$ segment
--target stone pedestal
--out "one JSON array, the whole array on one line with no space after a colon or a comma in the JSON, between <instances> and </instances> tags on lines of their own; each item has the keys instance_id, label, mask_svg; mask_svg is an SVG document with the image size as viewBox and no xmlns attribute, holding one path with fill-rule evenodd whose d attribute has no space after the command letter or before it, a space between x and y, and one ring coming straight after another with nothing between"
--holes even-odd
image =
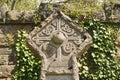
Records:
<instances>
[{"instance_id":1,"label":"stone pedestal","mask_svg":"<svg viewBox=\"0 0 120 80\"><path fill-rule=\"evenodd\" d=\"M65 15L61 12L58 12L54 13L43 22L41 24L41 28L38 27L33 30L28 36L28 43L31 48L32 49L33 49L38 56L39 56L42 61L41 72L41 79L39 80L79 80L78 70L77 59L79 57L87 50L92 42L92 38L91 37L84 29L73 23L71 19L69 17Z\"/></svg>"}]
</instances>

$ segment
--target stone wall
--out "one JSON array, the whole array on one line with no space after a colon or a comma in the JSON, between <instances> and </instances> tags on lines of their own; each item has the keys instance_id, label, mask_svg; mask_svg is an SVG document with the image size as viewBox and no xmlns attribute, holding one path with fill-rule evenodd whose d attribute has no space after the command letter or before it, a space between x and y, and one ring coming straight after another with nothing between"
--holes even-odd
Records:
<instances>
[{"instance_id":1,"label":"stone wall","mask_svg":"<svg viewBox=\"0 0 120 80\"><path fill-rule=\"evenodd\" d=\"M0 80L12 80L12 75L10 74L14 73L15 69L16 58L15 55L16 54L15 49L15 44L14 44L16 40L16 38L15 38L17 35L17 31L22 29L23 30L27 31L29 33L31 29L31 26L34 24L33 17L35 11L34 10L28 11L20 11L14 10L10 11L7 6L6 4L0 4Z\"/></svg>"},{"instance_id":2,"label":"stone wall","mask_svg":"<svg viewBox=\"0 0 120 80\"><path fill-rule=\"evenodd\" d=\"M29 34L30 30L31 32L32 26L34 23L33 16L35 12L35 11L31 10L33 11L20 11L14 10L10 11L7 6L6 4L0 4L0 80L12 80L12 78L11 74L14 73L15 69L16 58L15 56L16 52L15 51L15 47L14 43L16 39L17 31L18 30L22 29L27 31ZM118 23L118 27L120 27L120 14L119 16L120 12L120 4L118 3L112 4L114 3L105 3L103 10L98 10L94 11L94 15L93 13L95 19L99 19L103 22L107 22Z\"/></svg>"},{"instance_id":3,"label":"stone wall","mask_svg":"<svg viewBox=\"0 0 120 80\"><path fill-rule=\"evenodd\" d=\"M11 74L14 72L15 68L15 60L16 62L15 53L15 46L14 48L15 44L14 46L15 38L16 34L17 36L17 30L19 30L23 29L27 31L28 33L31 29L31 28L30 24L13 24L9 23L11 24L0 24L0 80L11 80L11 76L12 78Z\"/></svg>"}]
</instances>

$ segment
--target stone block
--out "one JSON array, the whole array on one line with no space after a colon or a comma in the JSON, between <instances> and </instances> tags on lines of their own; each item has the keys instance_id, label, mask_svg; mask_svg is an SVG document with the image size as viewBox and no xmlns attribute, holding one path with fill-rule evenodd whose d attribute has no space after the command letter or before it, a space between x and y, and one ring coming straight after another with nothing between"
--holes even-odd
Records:
<instances>
[{"instance_id":1,"label":"stone block","mask_svg":"<svg viewBox=\"0 0 120 80\"><path fill-rule=\"evenodd\" d=\"M0 55L0 65L7 65L8 63L8 55Z\"/></svg>"},{"instance_id":2,"label":"stone block","mask_svg":"<svg viewBox=\"0 0 120 80\"><path fill-rule=\"evenodd\" d=\"M1 66L0 67L0 77L11 77L11 75L15 67L14 65L3 65Z\"/></svg>"},{"instance_id":3,"label":"stone block","mask_svg":"<svg viewBox=\"0 0 120 80\"><path fill-rule=\"evenodd\" d=\"M0 80L7 80L7 78L0 78Z\"/></svg>"},{"instance_id":4,"label":"stone block","mask_svg":"<svg viewBox=\"0 0 120 80\"><path fill-rule=\"evenodd\" d=\"M98 19L102 21L106 20L105 19L104 10L95 10L93 13L93 17L94 19Z\"/></svg>"},{"instance_id":5,"label":"stone block","mask_svg":"<svg viewBox=\"0 0 120 80\"><path fill-rule=\"evenodd\" d=\"M7 46L8 44L6 36L4 34L0 34L0 46Z\"/></svg>"},{"instance_id":6,"label":"stone block","mask_svg":"<svg viewBox=\"0 0 120 80\"><path fill-rule=\"evenodd\" d=\"M115 22L120 22L120 2L116 3L115 3L113 7L113 11L112 20Z\"/></svg>"},{"instance_id":7,"label":"stone block","mask_svg":"<svg viewBox=\"0 0 120 80\"><path fill-rule=\"evenodd\" d=\"M16 21L21 19L23 15L23 12L22 11L12 10L13 11L8 11L7 16L7 20Z\"/></svg>"},{"instance_id":8,"label":"stone block","mask_svg":"<svg viewBox=\"0 0 120 80\"><path fill-rule=\"evenodd\" d=\"M0 48L0 55L8 55L12 53L12 49L8 48Z\"/></svg>"},{"instance_id":9,"label":"stone block","mask_svg":"<svg viewBox=\"0 0 120 80\"><path fill-rule=\"evenodd\" d=\"M31 22L29 21L33 22L33 18L35 11L33 10L29 11L24 12L24 16L23 20L26 21Z\"/></svg>"},{"instance_id":10,"label":"stone block","mask_svg":"<svg viewBox=\"0 0 120 80\"><path fill-rule=\"evenodd\" d=\"M12 78L7 78L7 80L15 80Z\"/></svg>"},{"instance_id":11,"label":"stone block","mask_svg":"<svg viewBox=\"0 0 120 80\"><path fill-rule=\"evenodd\" d=\"M73 80L72 76L70 75L66 75L62 74L64 75L49 75L47 76L47 80Z\"/></svg>"}]
</instances>

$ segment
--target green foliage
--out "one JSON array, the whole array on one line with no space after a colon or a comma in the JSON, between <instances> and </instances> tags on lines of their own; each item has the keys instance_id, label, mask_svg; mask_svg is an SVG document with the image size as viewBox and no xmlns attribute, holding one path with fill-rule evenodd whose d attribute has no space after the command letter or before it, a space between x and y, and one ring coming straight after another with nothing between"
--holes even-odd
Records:
<instances>
[{"instance_id":1,"label":"green foliage","mask_svg":"<svg viewBox=\"0 0 120 80\"><path fill-rule=\"evenodd\" d=\"M40 10L36 11L36 12L33 17L35 24L36 25L40 24L41 20L41 15L39 11Z\"/></svg>"},{"instance_id":2,"label":"green foliage","mask_svg":"<svg viewBox=\"0 0 120 80\"><path fill-rule=\"evenodd\" d=\"M38 5L37 0L21 0L17 3L16 8L18 10L36 10L36 8L38 8L39 3Z\"/></svg>"},{"instance_id":3,"label":"green foliage","mask_svg":"<svg viewBox=\"0 0 120 80\"><path fill-rule=\"evenodd\" d=\"M82 1L73 1L63 5L63 12L69 13L68 14L72 15L74 17L74 16L78 16L79 14L81 14L81 11L85 11L86 12L89 13L89 12L93 12L94 10L102 9L102 3L99 2L98 0L95 1L95 0L82 0ZM85 13L84 15L86 15ZM83 12L82 12L83 13Z\"/></svg>"},{"instance_id":4,"label":"green foliage","mask_svg":"<svg viewBox=\"0 0 120 80\"><path fill-rule=\"evenodd\" d=\"M16 72L15 72L13 77L14 77L15 80L39 80L40 72L40 67L41 61L40 63L39 59L35 58L31 51L30 50L26 45L26 32L22 30L20 30L19 32L18 30L18 35L16 45L16 49L17 55L16 53L17 59L16 68Z\"/></svg>"},{"instance_id":5,"label":"green foliage","mask_svg":"<svg viewBox=\"0 0 120 80\"><path fill-rule=\"evenodd\" d=\"M0 0L0 3L5 3L7 1L5 0Z\"/></svg>"},{"instance_id":6,"label":"green foliage","mask_svg":"<svg viewBox=\"0 0 120 80\"><path fill-rule=\"evenodd\" d=\"M38 9L39 4L37 0L16 0L16 2L15 9L18 10L36 10L37 7ZM0 3L7 3L7 4L9 8L10 10L12 5L14 1L15 0L0 0Z\"/></svg>"},{"instance_id":7,"label":"green foliage","mask_svg":"<svg viewBox=\"0 0 120 80\"><path fill-rule=\"evenodd\" d=\"M84 22L83 25L91 35L93 38L93 43L92 45L86 54L83 54L81 58L79 58L80 64L81 64L80 67L80 80L119 80L120 78L120 64L117 64L114 59L114 57L116 54L115 42L116 36L117 28L114 27L114 28L108 24L106 24L106 25L98 21L88 20Z\"/></svg>"},{"instance_id":8,"label":"green foliage","mask_svg":"<svg viewBox=\"0 0 120 80\"><path fill-rule=\"evenodd\" d=\"M111 26L110 24L104 24L99 21L93 20L95 19L90 19L92 16L89 15L85 13L86 14L81 14L85 16L85 17L88 16L84 21L80 22L79 21L78 19L80 11L80 7L72 7L72 6L69 8L67 7L71 5L66 5L68 6L63 6L63 7L62 11L71 17L74 21L79 23L79 25L83 27L90 33L93 38L93 43L89 50L78 59L80 64L79 70L80 80L120 80L120 63L115 62L114 57L116 54L115 42L117 34L116 36L116 34L118 30L115 26ZM29 49L26 45L26 37L25 39L26 33L23 31L18 31L18 37L16 45L17 57L17 70L14 75L14 78L17 80L38 80L40 75L40 64L41 64L39 60L34 57ZM35 22L38 23L39 23L40 19L40 16L38 20L38 16L40 15L35 14L34 18L36 19ZM75 6L79 6L80 5L76 5L74 2ZM91 15L91 12L90 13Z\"/></svg>"},{"instance_id":9,"label":"green foliage","mask_svg":"<svg viewBox=\"0 0 120 80\"><path fill-rule=\"evenodd\" d=\"M115 44L117 28L116 29L115 25L113 30L113 26L112 26L108 24L104 24L98 21L92 20L86 20L83 22L79 24L86 29L91 35L93 38L93 43L89 50L84 54L82 56L79 60L80 65L79 70L80 80L115 80L119 80L120 78L120 63L116 63L114 59L115 54L116 56L116 51ZM18 31L18 37L16 45L17 57L17 70L14 75L14 78L17 80L38 80L40 75L40 61L34 57L28 47L26 47L26 33L23 31Z\"/></svg>"}]
</instances>

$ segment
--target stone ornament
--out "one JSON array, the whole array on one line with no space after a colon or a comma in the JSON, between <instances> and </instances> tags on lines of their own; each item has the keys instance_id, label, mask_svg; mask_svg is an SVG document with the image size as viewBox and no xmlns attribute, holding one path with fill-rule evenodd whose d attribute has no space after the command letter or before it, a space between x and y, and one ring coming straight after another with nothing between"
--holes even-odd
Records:
<instances>
[{"instance_id":1,"label":"stone ornament","mask_svg":"<svg viewBox=\"0 0 120 80\"><path fill-rule=\"evenodd\" d=\"M79 80L78 69L77 57L78 58L87 50L92 42L92 38L84 29L80 27L76 24L72 22L72 21L69 17L65 15L61 12L60 11L54 13L43 22L42 22L40 27L37 27L28 35L27 40L29 47L33 50L35 54L39 56L42 62L41 69L41 75L40 80Z\"/></svg>"}]
</instances>

